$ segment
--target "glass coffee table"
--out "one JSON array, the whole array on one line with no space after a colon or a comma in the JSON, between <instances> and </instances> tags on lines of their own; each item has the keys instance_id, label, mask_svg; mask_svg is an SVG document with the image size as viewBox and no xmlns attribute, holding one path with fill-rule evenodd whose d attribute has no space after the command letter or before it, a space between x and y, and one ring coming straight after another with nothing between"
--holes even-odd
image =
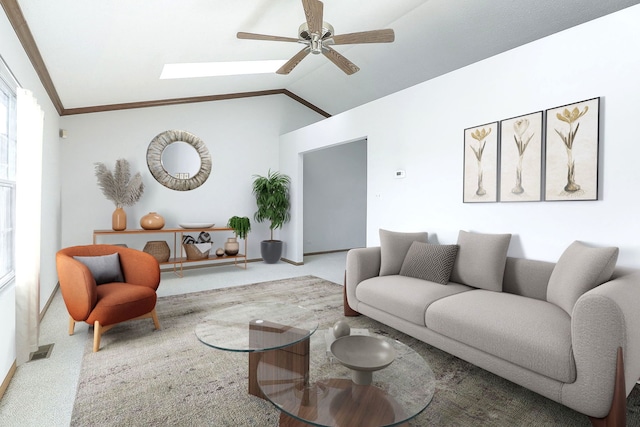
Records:
<instances>
[{"instance_id":1,"label":"glass coffee table","mask_svg":"<svg viewBox=\"0 0 640 427\"><path fill-rule=\"evenodd\" d=\"M257 366L257 381L263 395L281 411L280 426L365 426L370 427L403 425L424 410L431 402L435 389L435 379L432 371L422 356L398 341L383 337L395 350L395 360L387 367L373 373L373 382L369 385L359 385L352 382L351 371L335 359L329 351L324 331L319 331L310 338L311 361L309 370L302 375L298 370L289 368L277 360L262 357Z\"/></svg>"},{"instance_id":2,"label":"glass coffee table","mask_svg":"<svg viewBox=\"0 0 640 427\"><path fill-rule=\"evenodd\" d=\"M312 311L299 306L271 302L239 304L218 310L204 318L196 327L195 332L198 339L203 343L214 348L227 351L248 353L249 357L248 374L249 378L248 387L249 394L265 398L257 382L257 369L259 360L268 360L279 365L288 371L304 377L308 377L310 354L310 346L309 337L318 329L318 320Z\"/></svg>"}]
</instances>

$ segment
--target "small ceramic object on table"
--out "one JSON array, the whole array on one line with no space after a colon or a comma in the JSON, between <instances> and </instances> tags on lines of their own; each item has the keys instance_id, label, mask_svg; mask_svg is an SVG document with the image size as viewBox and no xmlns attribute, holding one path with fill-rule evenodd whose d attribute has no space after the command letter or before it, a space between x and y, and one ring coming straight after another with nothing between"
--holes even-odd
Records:
<instances>
[{"instance_id":1,"label":"small ceramic object on table","mask_svg":"<svg viewBox=\"0 0 640 427\"><path fill-rule=\"evenodd\" d=\"M350 335L350 328L349 324L345 321L341 320L336 322L333 326L333 334L336 339L341 337Z\"/></svg>"},{"instance_id":2,"label":"small ceramic object on table","mask_svg":"<svg viewBox=\"0 0 640 427\"><path fill-rule=\"evenodd\" d=\"M391 344L381 338L373 336L355 335L351 336L346 336L336 339L331 345L330 349L337 360L343 365L352 370L352 380L355 384L364 385L370 385L373 377L373 372L384 368L390 365L394 360L396 355L394 349Z\"/></svg>"},{"instance_id":3,"label":"small ceramic object on table","mask_svg":"<svg viewBox=\"0 0 640 427\"><path fill-rule=\"evenodd\" d=\"M217 248L215 252L216 256L221 257L224 255L224 249L220 248Z\"/></svg>"}]
</instances>

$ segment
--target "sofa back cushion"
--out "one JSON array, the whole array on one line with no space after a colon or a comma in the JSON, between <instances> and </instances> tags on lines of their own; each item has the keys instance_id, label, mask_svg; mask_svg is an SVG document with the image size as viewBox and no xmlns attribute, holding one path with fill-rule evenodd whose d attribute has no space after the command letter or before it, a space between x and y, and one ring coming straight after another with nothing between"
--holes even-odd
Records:
<instances>
[{"instance_id":1,"label":"sofa back cushion","mask_svg":"<svg viewBox=\"0 0 640 427\"><path fill-rule=\"evenodd\" d=\"M495 291L502 291L502 286L506 260L511 234L494 234L472 233L460 230L458 240L458 254L452 271L450 281L478 288Z\"/></svg>"},{"instance_id":2,"label":"sofa back cushion","mask_svg":"<svg viewBox=\"0 0 640 427\"><path fill-rule=\"evenodd\" d=\"M428 238L428 233L424 232L397 232L380 229L379 231L381 252L381 259L380 276L393 275L399 274L401 268L407 253L412 243L415 241L426 243Z\"/></svg>"},{"instance_id":3,"label":"sofa back cushion","mask_svg":"<svg viewBox=\"0 0 640 427\"><path fill-rule=\"evenodd\" d=\"M503 292L505 292L539 300L547 301L547 288L549 280L556 263L551 262L512 257L507 257L505 268L503 283Z\"/></svg>"},{"instance_id":4,"label":"sofa back cushion","mask_svg":"<svg viewBox=\"0 0 640 427\"><path fill-rule=\"evenodd\" d=\"M412 277L429 281L445 285L449 282L450 275L455 261L458 249L458 245L446 245L432 244L414 241L410 247L403 263L399 274L403 276Z\"/></svg>"},{"instance_id":5,"label":"sofa back cushion","mask_svg":"<svg viewBox=\"0 0 640 427\"><path fill-rule=\"evenodd\" d=\"M574 305L581 295L610 279L615 268L619 251L618 247L590 247L579 241L574 241L562 254L552 272L547 289L547 300L563 309L570 315Z\"/></svg>"}]
</instances>

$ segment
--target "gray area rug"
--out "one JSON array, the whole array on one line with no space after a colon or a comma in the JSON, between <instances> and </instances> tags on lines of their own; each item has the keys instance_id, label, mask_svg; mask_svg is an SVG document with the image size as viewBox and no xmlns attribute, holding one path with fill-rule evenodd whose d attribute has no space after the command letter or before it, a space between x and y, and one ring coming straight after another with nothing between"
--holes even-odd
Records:
<instances>
[{"instance_id":1,"label":"gray area rug","mask_svg":"<svg viewBox=\"0 0 640 427\"><path fill-rule=\"evenodd\" d=\"M71 422L71 426L278 426L279 412L270 403L247 394L247 354L216 350L200 343L194 334L196 323L214 310L243 302L268 300L300 304L315 311L320 321L320 328L327 328L343 317L342 306L342 286L310 276L160 298L156 307L163 328L155 332L149 319L130 322L115 327L103 336L101 351L92 353L92 337L88 335ZM426 359L434 371L437 381L434 399L427 409L411 421L410 426L590 426L587 417L368 318L362 316L346 319L353 328L367 328L374 333L388 336L409 345ZM628 425L640 425L640 391L637 385L628 399Z\"/></svg>"}]
</instances>

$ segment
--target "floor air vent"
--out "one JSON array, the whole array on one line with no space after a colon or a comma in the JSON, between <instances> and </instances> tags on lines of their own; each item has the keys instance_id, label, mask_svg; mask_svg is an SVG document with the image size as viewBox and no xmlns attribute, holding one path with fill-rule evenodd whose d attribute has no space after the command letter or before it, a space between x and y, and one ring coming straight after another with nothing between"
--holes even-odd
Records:
<instances>
[{"instance_id":1,"label":"floor air vent","mask_svg":"<svg viewBox=\"0 0 640 427\"><path fill-rule=\"evenodd\" d=\"M30 354L29 362L33 361L38 360L49 358L50 355L53 348L54 344L49 344L45 345L39 346L38 350L35 351Z\"/></svg>"}]
</instances>

